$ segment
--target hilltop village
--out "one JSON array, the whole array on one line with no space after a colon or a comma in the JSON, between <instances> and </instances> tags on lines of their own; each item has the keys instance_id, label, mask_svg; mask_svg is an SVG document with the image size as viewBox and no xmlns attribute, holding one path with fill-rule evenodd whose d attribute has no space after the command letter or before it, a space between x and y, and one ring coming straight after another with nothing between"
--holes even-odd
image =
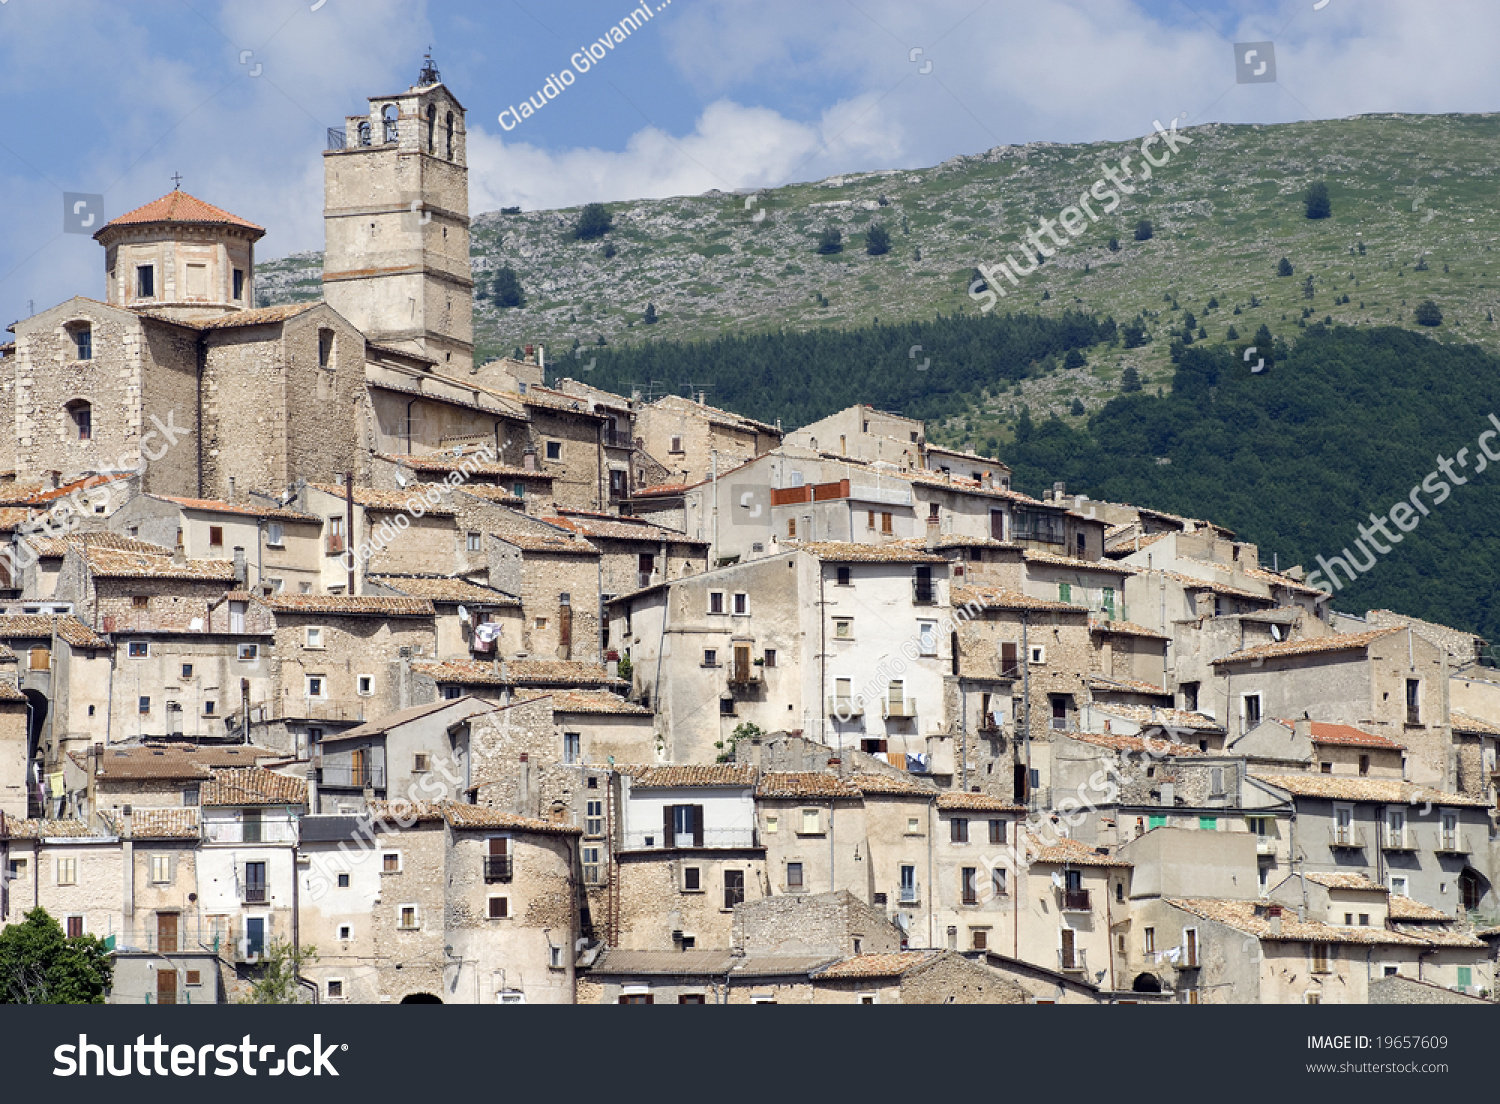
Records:
<instances>
[{"instance_id":1,"label":"hilltop village","mask_svg":"<svg viewBox=\"0 0 1500 1104\"><path fill-rule=\"evenodd\" d=\"M1494 999L1500 907L1494 888L1500 679L1477 636L1384 610L1341 614L1299 568L1276 572L1223 525L1053 488L1038 499L1016 490L1002 460L932 445L921 421L859 405L799 428L766 424L685 396L616 395L547 371L546 349L475 363L464 108L433 69L330 132L324 157L327 248L321 300L256 308L255 246L265 229L178 189L100 228L106 299L76 297L14 324L0 361L0 635L0 926L43 907L72 935L98 935L114 952L114 1003L227 1003L287 946L316 948L297 979L306 999L326 1003L1484 1003Z\"/></svg>"}]
</instances>

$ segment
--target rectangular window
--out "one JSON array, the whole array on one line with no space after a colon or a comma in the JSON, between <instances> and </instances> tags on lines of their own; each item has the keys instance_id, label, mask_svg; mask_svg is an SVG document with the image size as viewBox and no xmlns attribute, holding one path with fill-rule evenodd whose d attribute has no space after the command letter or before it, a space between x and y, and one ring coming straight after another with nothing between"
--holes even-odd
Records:
<instances>
[{"instance_id":1,"label":"rectangular window","mask_svg":"<svg viewBox=\"0 0 1500 1104\"><path fill-rule=\"evenodd\" d=\"M904 864L900 866L899 879L899 886L900 902L904 904L912 904L918 900L918 891L916 879L916 866L911 864Z\"/></svg>"},{"instance_id":2,"label":"rectangular window","mask_svg":"<svg viewBox=\"0 0 1500 1104\"><path fill-rule=\"evenodd\" d=\"M66 918L66 934L68 938L80 938L85 934L84 927L84 917L80 915L71 915Z\"/></svg>"},{"instance_id":3,"label":"rectangular window","mask_svg":"<svg viewBox=\"0 0 1500 1104\"><path fill-rule=\"evenodd\" d=\"M883 534L891 534L893 531L893 514L890 512L882 512L881 517L881 530Z\"/></svg>"},{"instance_id":4,"label":"rectangular window","mask_svg":"<svg viewBox=\"0 0 1500 1104\"><path fill-rule=\"evenodd\" d=\"M488 901L488 918L493 919L503 919L509 917L509 901L507 897L490 897Z\"/></svg>"},{"instance_id":5,"label":"rectangular window","mask_svg":"<svg viewBox=\"0 0 1500 1104\"><path fill-rule=\"evenodd\" d=\"M267 545L273 547L281 547L284 542L284 531L282 523L277 521L267 521L266 538Z\"/></svg>"},{"instance_id":6,"label":"rectangular window","mask_svg":"<svg viewBox=\"0 0 1500 1104\"><path fill-rule=\"evenodd\" d=\"M731 909L745 901L745 873L741 870L725 870L724 875L724 909Z\"/></svg>"},{"instance_id":7,"label":"rectangular window","mask_svg":"<svg viewBox=\"0 0 1500 1104\"><path fill-rule=\"evenodd\" d=\"M400 857L399 853L390 852L382 854L382 873L396 873L400 872Z\"/></svg>"},{"instance_id":8,"label":"rectangular window","mask_svg":"<svg viewBox=\"0 0 1500 1104\"><path fill-rule=\"evenodd\" d=\"M232 270L232 298L236 301L242 301L244 297L244 271L237 268Z\"/></svg>"},{"instance_id":9,"label":"rectangular window","mask_svg":"<svg viewBox=\"0 0 1500 1104\"><path fill-rule=\"evenodd\" d=\"M373 676L369 675L360 675L357 679L357 692L359 696L371 696L373 692Z\"/></svg>"},{"instance_id":10,"label":"rectangular window","mask_svg":"<svg viewBox=\"0 0 1500 1104\"><path fill-rule=\"evenodd\" d=\"M56 860L56 878L58 886L77 885L77 857L64 857Z\"/></svg>"},{"instance_id":11,"label":"rectangular window","mask_svg":"<svg viewBox=\"0 0 1500 1104\"><path fill-rule=\"evenodd\" d=\"M763 666L767 668L775 668L777 653L775 649L766 649L763 654Z\"/></svg>"},{"instance_id":12,"label":"rectangular window","mask_svg":"<svg viewBox=\"0 0 1500 1104\"><path fill-rule=\"evenodd\" d=\"M1420 693L1421 687L1421 680L1414 679L1407 679L1405 683L1406 697L1406 723L1410 725L1421 725Z\"/></svg>"},{"instance_id":13,"label":"rectangular window","mask_svg":"<svg viewBox=\"0 0 1500 1104\"><path fill-rule=\"evenodd\" d=\"M990 819L989 824L989 843L994 844L1003 844L1007 842L1007 821L1003 819Z\"/></svg>"},{"instance_id":14,"label":"rectangular window","mask_svg":"<svg viewBox=\"0 0 1500 1104\"><path fill-rule=\"evenodd\" d=\"M324 328L319 330L318 363L321 368L327 368L333 365L335 335L333 330Z\"/></svg>"},{"instance_id":15,"label":"rectangular window","mask_svg":"<svg viewBox=\"0 0 1500 1104\"><path fill-rule=\"evenodd\" d=\"M223 527L215 525L209 527L209 543L211 547L222 547L223 543Z\"/></svg>"},{"instance_id":16,"label":"rectangular window","mask_svg":"<svg viewBox=\"0 0 1500 1104\"><path fill-rule=\"evenodd\" d=\"M242 841L248 843L257 843L262 841L262 810L257 808L243 810L242 817Z\"/></svg>"},{"instance_id":17,"label":"rectangular window","mask_svg":"<svg viewBox=\"0 0 1500 1104\"><path fill-rule=\"evenodd\" d=\"M172 882L172 864L170 855L151 855L150 860L150 875L152 883L165 884Z\"/></svg>"},{"instance_id":18,"label":"rectangular window","mask_svg":"<svg viewBox=\"0 0 1500 1104\"><path fill-rule=\"evenodd\" d=\"M977 867L961 867L961 890L962 904L973 905L978 903L977 876Z\"/></svg>"},{"instance_id":19,"label":"rectangular window","mask_svg":"<svg viewBox=\"0 0 1500 1104\"><path fill-rule=\"evenodd\" d=\"M786 866L786 883L788 891L804 889L803 874L803 864L799 862L789 862Z\"/></svg>"},{"instance_id":20,"label":"rectangular window","mask_svg":"<svg viewBox=\"0 0 1500 1104\"><path fill-rule=\"evenodd\" d=\"M76 360L92 360L92 333L91 326L85 325L72 330L72 334L75 344Z\"/></svg>"},{"instance_id":21,"label":"rectangular window","mask_svg":"<svg viewBox=\"0 0 1500 1104\"><path fill-rule=\"evenodd\" d=\"M307 627L305 640L307 648L319 648L323 647L322 629L318 627Z\"/></svg>"},{"instance_id":22,"label":"rectangular window","mask_svg":"<svg viewBox=\"0 0 1500 1104\"><path fill-rule=\"evenodd\" d=\"M350 874L346 872L337 873L337 888L350 888ZM345 929L341 927L341 938L348 938L342 934Z\"/></svg>"},{"instance_id":23,"label":"rectangular window","mask_svg":"<svg viewBox=\"0 0 1500 1104\"><path fill-rule=\"evenodd\" d=\"M969 839L968 828L968 820L964 818L951 818L950 823L950 840L954 843L967 843Z\"/></svg>"},{"instance_id":24,"label":"rectangular window","mask_svg":"<svg viewBox=\"0 0 1500 1104\"><path fill-rule=\"evenodd\" d=\"M550 441L546 443L546 459L550 461L561 460L561 443L556 441Z\"/></svg>"},{"instance_id":25,"label":"rectangular window","mask_svg":"<svg viewBox=\"0 0 1500 1104\"><path fill-rule=\"evenodd\" d=\"M199 786L194 784L184 786L182 793L182 801L184 807L196 807L200 801L200 790Z\"/></svg>"},{"instance_id":26,"label":"rectangular window","mask_svg":"<svg viewBox=\"0 0 1500 1104\"><path fill-rule=\"evenodd\" d=\"M309 676L307 679L307 697L312 698L322 698L325 694L325 679L320 676Z\"/></svg>"},{"instance_id":27,"label":"rectangular window","mask_svg":"<svg viewBox=\"0 0 1500 1104\"><path fill-rule=\"evenodd\" d=\"M1312 973L1326 973L1330 972L1331 945L1323 943L1312 943L1311 948Z\"/></svg>"},{"instance_id":28,"label":"rectangular window","mask_svg":"<svg viewBox=\"0 0 1500 1104\"><path fill-rule=\"evenodd\" d=\"M936 656L938 651L937 636L937 623L933 621L921 621L918 625L919 651L922 656L931 657Z\"/></svg>"},{"instance_id":29,"label":"rectangular window","mask_svg":"<svg viewBox=\"0 0 1500 1104\"><path fill-rule=\"evenodd\" d=\"M480 532L466 532L466 549L469 553L482 551L482 536Z\"/></svg>"},{"instance_id":30,"label":"rectangular window","mask_svg":"<svg viewBox=\"0 0 1500 1104\"><path fill-rule=\"evenodd\" d=\"M778 832L779 826L779 817L775 815L767 815L765 819L765 831L769 834L774 834Z\"/></svg>"},{"instance_id":31,"label":"rectangular window","mask_svg":"<svg viewBox=\"0 0 1500 1104\"><path fill-rule=\"evenodd\" d=\"M703 667L717 667L717 653L716 649L705 649L703 655Z\"/></svg>"},{"instance_id":32,"label":"rectangular window","mask_svg":"<svg viewBox=\"0 0 1500 1104\"><path fill-rule=\"evenodd\" d=\"M683 871L683 892L696 892L700 891L701 869L697 867L686 867Z\"/></svg>"},{"instance_id":33,"label":"rectangular window","mask_svg":"<svg viewBox=\"0 0 1500 1104\"><path fill-rule=\"evenodd\" d=\"M800 811L802 816L800 832L804 834L820 834L821 828L820 810L816 809L804 809Z\"/></svg>"},{"instance_id":34,"label":"rectangular window","mask_svg":"<svg viewBox=\"0 0 1500 1104\"><path fill-rule=\"evenodd\" d=\"M1072 588L1070 583L1058 583L1058 598L1060 602L1067 603L1071 603L1072 599Z\"/></svg>"},{"instance_id":35,"label":"rectangular window","mask_svg":"<svg viewBox=\"0 0 1500 1104\"><path fill-rule=\"evenodd\" d=\"M137 266L136 273L136 294L138 298L149 298L154 297L154 267L150 265Z\"/></svg>"},{"instance_id":36,"label":"rectangular window","mask_svg":"<svg viewBox=\"0 0 1500 1104\"><path fill-rule=\"evenodd\" d=\"M579 762L581 757L581 735L577 733L564 733L563 759L565 764L573 764Z\"/></svg>"},{"instance_id":37,"label":"rectangular window","mask_svg":"<svg viewBox=\"0 0 1500 1104\"><path fill-rule=\"evenodd\" d=\"M999 866L992 868L992 893L997 897L1005 897L1007 894L1007 872L1005 868Z\"/></svg>"},{"instance_id":38,"label":"rectangular window","mask_svg":"<svg viewBox=\"0 0 1500 1104\"><path fill-rule=\"evenodd\" d=\"M131 641L128 645L128 654L130 658L145 658L149 656L149 646L148 642L140 641Z\"/></svg>"},{"instance_id":39,"label":"rectangular window","mask_svg":"<svg viewBox=\"0 0 1500 1104\"><path fill-rule=\"evenodd\" d=\"M852 639L852 618L834 618L834 635L836 639Z\"/></svg>"},{"instance_id":40,"label":"rectangular window","mask_svg":"<svg viewBox=\"0 0 1500 1104\"><path fill-rule=\"evenodd\" d=\"M603 800L593 799L586 802L585 835L592 837L598 837L603 835L604 831L603 808Z\"/></svg>"},{"instance_id":41,"label":"rectangular window","mask_svg":"<svg viewBox=\"0 0 1500 1104\"><path fill-rule=\"evenodd\" d=\"M712 591L709 594L709 601L708 612L711 614L720 614L724 613L724 592Z\"/></svg>"},{"instance_id":42,"label":"rectangular window","mask_svg":"<svg viewBox=\"0 0 1500 1104\"><path fill-rule=\"evenodd\" d=\"M748 594L741 592L733 594L733 613L736 615L744 615L748 614Z\"/></svg>"},{"instance_id":43,"label":"rectangular window","mask_svg":"<svg viewBox=\"0 0 1500 1104\"><path fill-rule=\"evenodd\" d=\"M399 927L403 930L414 930L419 927L418 910L417 905L402 905L399 912Z\"/></svg>"},{"instance_id":44,"label":"rectangular window","mask_svg":"<svg viewBox=\"0 0 1500 1104\"><path fill-rule=\"evenodd\" d=\"M1243 703L1244 722L1247 730L1259 724L1262 718L1261 704L1261 696L1257 694L1245 694L1242 699Z\"/></svg>"},{"instance_id":45,"label":"rectangular window","mask_svg":"<svg viewBox=\"0 0 1500 1104\"><path fill-rule=\"evenodd\" d=\"M248 904L264 904L268 901L267 872L267 864L263 861L249 862L244 864L243 901Z\"/></svg>"},{"instance_id":46,"label":"rectangular window","mask_svg":"<svg viewBox=\"0 0 1500 1104\"><path fill-rule=\"evenodd\" d=\"M1209 831L1213 831L1217 829L1217 817L1213 816L1199 816L1199 826L1200 830Z\"/></svg>"},{"instance_id":47,"label":"rectangular window","mask_svg":"<svg viewBox=\"0 0 1500 1104\"><path fill-rule=\"evenodd\" d=\"M254 644L239 644L237 651L237 658L242 661L256 659L258 655L258 645Z\"/></svg>"},{"instance_id":48,"label":"rectangular window","mask_svg":"<svg viewBox=\"0 0 1500 1104\"><path fill-rule=\"evenodd\" d=\"M140 696L138 699L138 712L143 715L151 713L151 698L148 696Z\"/></svg>"},{"instance_id":49,"label":"rectangular window","mask_svg":"<svg viewBox=\"0 0 1500 1104\"><path fill-rule=\"evenodd\" d=\"M1143 950L1145 954L1154 954L1156 950L1155 941L1155 932L1153 927L1145 927L1143 933Z\"/></svg>"}]
</instances>

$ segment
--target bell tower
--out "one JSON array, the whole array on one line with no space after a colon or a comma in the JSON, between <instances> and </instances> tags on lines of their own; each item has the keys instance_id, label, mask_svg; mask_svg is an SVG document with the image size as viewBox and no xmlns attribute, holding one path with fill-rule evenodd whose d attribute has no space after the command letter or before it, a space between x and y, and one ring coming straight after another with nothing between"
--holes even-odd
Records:
<instances>
[{"instance_id":1,"label":"bell tower","mask_svg":"<svg viewBox=\"0 0 1500 1104\"><path fill-rule=\"evenodd\" d=\"M367 114L348 117L342 131L330 128L325 160L325 251L323 283L325 300L373 341L424 355L436 361L435 370L445 374L468 373L473 365L472 277L469 253L469 224L464 109L442 82L429 54L415 86L393 95L371 97Z\"/></svg>"}]
</instances>

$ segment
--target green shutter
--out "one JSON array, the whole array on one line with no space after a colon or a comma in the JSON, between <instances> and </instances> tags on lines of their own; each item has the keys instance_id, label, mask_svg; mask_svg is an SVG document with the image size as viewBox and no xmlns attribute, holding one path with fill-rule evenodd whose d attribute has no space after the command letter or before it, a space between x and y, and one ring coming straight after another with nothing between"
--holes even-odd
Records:
<instances>
[{"instance_id":1,"label":"green shutter","mask_svg":"<svg viewBox=\"0 0 1500 1104\"><path fill-rule=\"evenodd\" d=\"M1216 830L1217 826L1217 816L1200 816L1199 821L1200 830L1211 831Z\"/></svg>"},{"instance_id":2,"label":"green shutter","mask_svg":"<svg viewBox=\"0 0 1500 1104\"><path fill-rule=\"evenodd\" d=\"M1166 826L1166 817L1163 815L1152 815L1148 817L1148 828L1152 829Z\"/></svg>"},{"instance_id":3,"label":"green shutter","mask_svg":"<svg viewBox=\"0 0 1500 1104\"><path fill-rule=\"evenodd\" d=\"M1059 601L1066 603L1071 603L1071 585L1068 583L1059 583L1058 587L1059 591Z\"/></svg>"},{"instance_id":4,"label":"green shutter","mask_svg":"<svg viewBox=\"0 0 1500 1104\"><path fill-rule=\"evenodd\" d=\"M1472 978L1471 972L1471 968L1467 966L1461 966L1457 968L1457 982L1459 987L1466 988L1470 986Z\"/></svg>"},{"instance_id":5,"label":"green shutter","mask_svg":"<svg viewBox=\"0 0 1500 1104\"><path fill-rule=\"evenodd\" d=\"M1113 588L1109 587L1104 587L1102 591L1102 604L1109 620L1115 619L1115 593Z\"/></svg>"}]
</instances>

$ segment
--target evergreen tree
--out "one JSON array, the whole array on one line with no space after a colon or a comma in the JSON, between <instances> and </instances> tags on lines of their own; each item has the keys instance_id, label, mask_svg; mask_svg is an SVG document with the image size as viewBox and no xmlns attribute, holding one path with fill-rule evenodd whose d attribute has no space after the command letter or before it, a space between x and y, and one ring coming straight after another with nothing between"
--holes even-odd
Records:
<instances>
[{"instance_id":1,"label":"evergreen tree","mask_svg":"<svg viewBox=\"0 0 1500 1104\"><path fill-rule=\"evenodd\" d=\"M617 249L614 242L606 242L601 254L607 259L611 259L617 255Z\"/></svg>"},{"instance_id":2,"label":"evergreen tree","mask_svg":"<svg viewBox=\"0 0 1500 1104\"><path fill-rule=\"evenodd\" d=\"M842 231L836 227L828 226L820 233L817 246L817 253L825 255L836 254L842 252Z\"/></svg>"},{"instance_id":3,"label":"evergreen tree","mask_svg":"<svg viewBox=\"0 0 1500 1104\"><path fill-rule=\"evenodd\" d=\"M1226 340L1233 341L1238 340L1239 336L1237 329L1231 324L1226 333Z\"/></svg>"},{"instance_id":4,"label":"evergreen tree","mask_svg":"<svg viewBox=\"0 0 1500 1104\"><path fill-rule=\"evenodd\" d=\"M1070 415L1077 417L1082 416L1086 413L1085 408L1080 399L1074 397L1070 409Z\"/></svg>"},{"instance_id":5,"label":"evergreen tree","mask_svg":"<svg viewBox=\"0 0 1500 1104\"><path fill-rule=\"evenodd\" d=\"M1117 236L1112 236L1108 239L1107 248L1112 252L1119 252L1121 248Z\"/></svg>"},{"instance_id":6,"label":"evergreen tree","mask_svg":"<svg viewBox=\"0 0 1500 1104\"><path fill-rule=\"evenodd\" d=\"M1142 390L1142 384L1139 372L1134 365L1128 365L1122 374L1120 390L1124 393L1138 392Z\"/></svg>"},{"instance_id":7,"label":"evergreen tree","mask_svg":"<svg viewBox=\"0 0 1500 1104\"><path fill-rule=\"evenodd\" d=\"M1414 309L1414 320L1420 325L1432 327L1440 325L1443 320L1442 312L1436 303L1431 299L1425 299Z\"/></svg>"},{"instance_id":8,"label":"evergreen tree","mask_svg":"<svg viewBox=\"0 0 1500 1104\"><path fill-rule=\"evenodd\" d=\"M1064 359L1063 364L1063 369L1074 369L1084 367L1087 362L1083 353L1079 350L1075 348L1068 351Z\"/></svg>"},{"instance_id":9,"label":"evergreen tree","mask_svg":"<svg viewBox=\"0 0 1500 1104\"><path fill-rule=\"evenodd\" d=\"M517 274L511 266L504 266L497 271L494 282L493 299L498 308L516 308L525 306L525 296Z\"/></svg>"},{"instance_id":10,"label":"evergreen tree","mask_svg":"<svg viewBox=\"0 0 1500 1104\"><path fill-rule=\"evenodd\" d=\"M1263 353L1272 346L1273 340L1271 332L1266 324L1261 324L1257 330L1252 340L1252 344L1255 346Z\"/></svg>"},{"instance_id":11,"label":"evergreen tree","mask_svg":"<svg viewBox=\"0 0 1500 1104\"><path fill-rule=\"evenodd\" d=\"M1304 282L1302 295L1303 294L1304 299L1310 300L1314 298L1315 293L1313 276L1309 274Z\"/></svg>"},{"instance_id":12,"label":"evergreen tree","mask_svg":"<svg viewBox=\"0 0 1500 1104\"><path fill-rule=\"evenodd\" d=\"M883 224L875 223L868 230L866 236L866 251L868 255L879 256L889 252L890 244L890 236Z\"/></svg>"},{"instance_id":13,"label":"evergreen tree","mask_svg":"<svg viewBox=\"0 0 1500 1104\"><path fill-rule=\"evenodd\" d=\"M1326 184L1320 181L1312 183L1308 188L1304 196L1306 218L1313 220L1331 217L1331 205Z\"/></svg>"},{"instance_id":14,"label":"evergreen tree","mask_svg":"<svg viewBox=\"0 0 1500 1104\"><path fill-rule=\"evenodd\" d=\"M647 325L653 325L658 321L656 309L653 302L648 302L647 307L642 317L642 322Z\"/></svg>"},{"instance_id":15,"label":"evergreen tree","mask_svg":"<svg viewBox=\"0 0 1500 1104\"><path fill-rule=\"evenodd\" d=\"M613 228L611 216L603 203L588 203L583 207L573 230L573 237L578 240L592 240L602 237Z\"/></svg>"},{"instance_id":16,"label":"evergreen tree","mask_svg":"<svg viewBox=\"0 0 1500 1104\"><path fill-rule=\"evenodd\" d=\"M1137 241L1145 241L1151 239L1154 235L1154 229L1152 223L1146 219L1140 219L1136 225L1133 238Z\"/></svg>"},{"instance_id":17,"label":"evergreen tree","mask_svg":"<svg viewBox=\"0 0 1500 1104\"><path fill-rule=\"evenodd\" d=\"M1286 257L1282 257L1278 263L1277 274L1280 277L1286 277L1291 276L1294 272L1294 267Z\"/></svg>"}]
</instances>

